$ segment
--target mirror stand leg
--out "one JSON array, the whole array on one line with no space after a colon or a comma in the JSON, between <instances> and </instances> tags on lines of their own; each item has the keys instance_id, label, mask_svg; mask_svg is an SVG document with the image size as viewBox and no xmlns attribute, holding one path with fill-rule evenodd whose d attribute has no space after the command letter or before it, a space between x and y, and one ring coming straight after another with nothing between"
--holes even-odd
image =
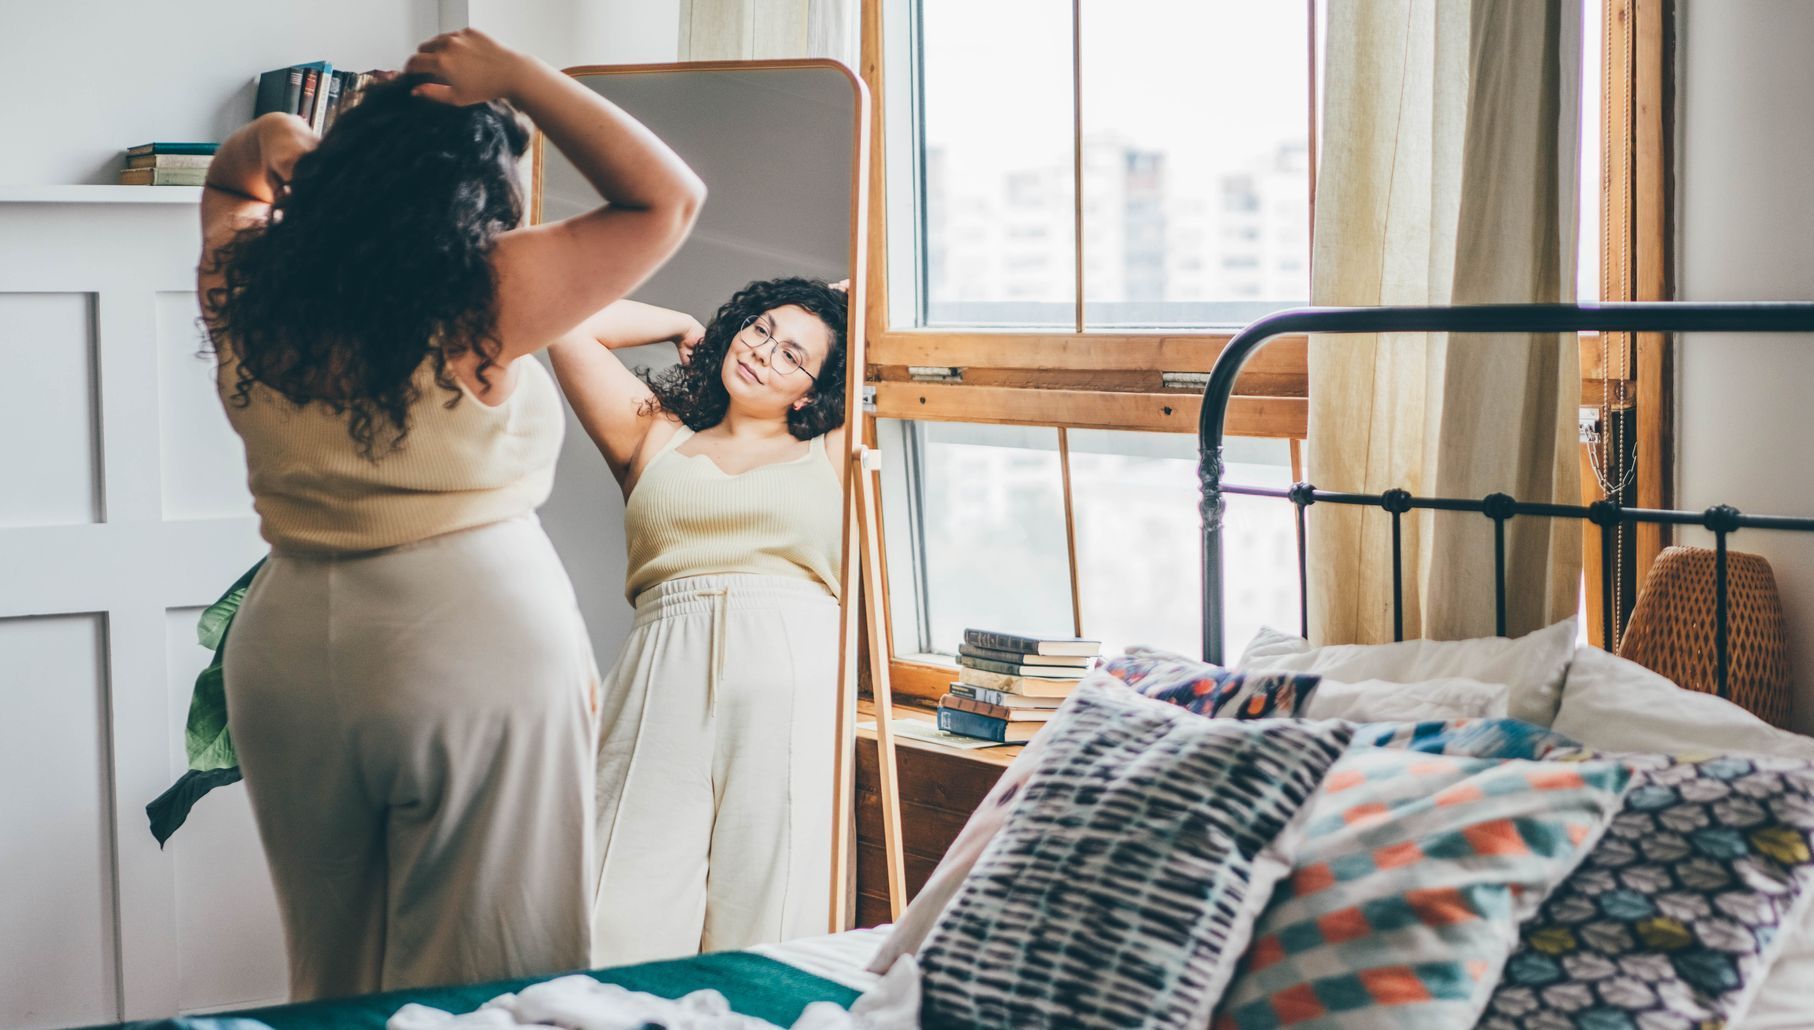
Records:
<instances>
[{"instance_id":1,"label":"mirror stand leg","mask_svg":"<svg viewBox=\"0 0 1814 1030\"><path fill-rule=\"evenodd\" d=\"M850 470L857 482L861 559L861 590L865 599L865 633L875 714L879 791L881 796L884 850L886 855L887 887L891 919L898 920L906 900L897 764L892 725L892 701L884 618L885 604L881 593L882 573L874 473L879 470L880 451L861 446Z\"/></svg>"}]
</instances>

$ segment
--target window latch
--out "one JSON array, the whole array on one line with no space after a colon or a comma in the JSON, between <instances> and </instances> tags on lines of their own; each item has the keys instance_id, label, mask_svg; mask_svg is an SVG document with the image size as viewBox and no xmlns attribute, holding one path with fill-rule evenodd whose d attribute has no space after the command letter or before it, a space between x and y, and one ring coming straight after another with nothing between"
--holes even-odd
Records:
<instances>
[{"instance_id":1,"label":"window latch","mask_svg":"<svg viewBox=\"0 0 1814 1030\"><path fill-rule=\"evenodd\" d=\"M1178 372L1166 371L1161 373L1161 384L1163 389L1189 390L1200 393L1207 387L1210 377L1209 373L1195 372Z\"/></svg>"},{"instance_id":2,"label":"window latch","mask_svg":"<svg viewBox=\"0 0 1814 1030\"><path fill-rule=\"evenodd\" d=\"M1580 442L1587 444L1597 444L1601 438L1602 426L1599 407L1584 405L1578 408L1578 423Z\"/></svg>"},{"instance_id":3,"label":"window latch","mask_svg":"<svg viewBox=\"0 0 1814 1030\"><path fill-rule=\"evenodd\" d=\"M861 409L866 414L875 414L877 410L877 390L875 385L866 383L862 386L861 397Z\"/></svg>"},{"instance_id":4,"label":"window latch","mask_svg":"<svg viewBox=\"0 0 1814 1030\"><path fill-rule=\"evenodd\" d=\"M963 379L963 367L931 366L909 366L907 370L909 378L912 382L929 383L961 383Z\"/></svg>"}]
</instances>

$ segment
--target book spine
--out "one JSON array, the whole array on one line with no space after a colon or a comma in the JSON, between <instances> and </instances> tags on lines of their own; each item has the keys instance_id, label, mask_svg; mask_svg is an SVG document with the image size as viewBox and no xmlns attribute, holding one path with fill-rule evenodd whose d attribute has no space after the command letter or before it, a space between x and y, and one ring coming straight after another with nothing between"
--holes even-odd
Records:
<instances>
[{"instance_id":1,"label":"book spine","mask_svg":"<svg viewBox=\"0 0 1814 1030\"><path fill-rule=\"evenodd\" d=\"M959 648L959 655L1018 664L1034 664L1058 666L1081 664L1078 660L1061 657L1042 656L1024 652L1006 651L981 647L968 643L962 643Z\"/></svg>"},{"instance_id":2,"label":"book spine","mask_svg":"<svg viewBox=\"0 0 1814 1030\"><path fill-rule=\"evenodd\" d=\"M258 117L268 113L284 111L284 100L291 69L281 69L264 73L260 76L256 95L254 117Z\"/></svg>"},{"instance_id":3,"label":"book spine","mask_svg":"<svg viewBox=\"0 0 1814 1030\"><path fill-rule=\"evenodd\" d=\"M1087 668L1075 666L1051 666L1015 664L964 655L959 655L958 662L960 666L1015 676L1070 681L1082 679L1088 672Z\"/></svg>"},{"instance_id":4,"label":"book spine","mask_svg":"<svg viewBox=\"0 0 1814 1030\"><path fill-rule=\"evenodd\" d=\"M158 154L142 154L129 157L127 161L127 168L179 168L206 169L212 161L212 155Z\"/></svg>"},{"instance_id":5,"label":"book spine","mask_svg":"<svg viewBox=\"0 0 1814 1030\"><path fill-rule=\"evenodd\" d=\"M1002 690L965 684L959 684L972 693L965 695L979 702L1004 707L1015 707L1010 704L1009 698L1016 696Z\"/></svg>"},{"instance_id":6,"label":"book spine","mask_svg":"<svg viewBox=\"0 0 1814 1030\"><path fill-rule=\"evenodd\" d=\"M1048 720L1053 713L1052 709L1009 706L962 695L952 691L941 700L941 704L954 709L1008 722L1042 722Z\"/></svg>"},{"instance_id":7,"label":"book spine","mask_svg":"<svg viewBox=\"0 0 1814 1030\"><path fill-rule=\"evenodd\" d=\"M325 106L326 110L321 131L324 133L331 128L338 114L341 98L343 94L345 72L334 72L328 79L329 89Z\"/></svg>"},{"instance_id":8,"label":"book spine","mask_svg":"<svg viewBox=\"0 0 1814 1030\"><path fill-rule=\"evenodd\" d=\"M333 74L331 65L323 63L318 74L316 95L310 119L311 126L318 136L325 131L328 108Z\"/></svg>"},{"instance_id":9,"label":"book spine","mask_svg":"<svg viewBox=\"0 0 1814 1030\"><path fill-rule=\"evenodd\" d=\"M977 647L1022 654L1036 653L1040 643L1039 639L1012 634L973 629L965 629L963 641Z\"/></svg>"},{"instance_id":10,"label":"book spine","mask_svg":"<svg viewBox=\"0 0 1814 1030\"><path fill-rule=\"evenodd\" d=\"M302 88L305 77L305 70L299 67L290 67L288 73L283 101L282 112L294 114L299 110L300 106Z\"/></svg>"},{"instance_id":11,"label":"book spine","mask_svg":"<svg viewBox=\"0 0 1814 1030\"><path fill-rule=\"evenodd\" d=\"M121 172L119 181L122 185L189 186L205 185L206 168L187 168L167 169L147 168L128 168Z\"/></svg>"},{"instance_id":12,"label":"book spine","mask_svg":"<svg viewBox=\"0 0 1814 1030\"><path fill-rule=\"evenodd\" d=\"M320 72L314 69L309 69L304 72L297 108L293 112L306 121L312 121L313 106Z\"/></svg>"},{"instance_id":13,"label":"book spine","mask_svg":"<svg viewBox=\"0 0 1814 1030\"><path fill-rule=\"evenodd\" d=\"M941 706L938 713L938 728L943 731L960 735L998 742L1006 742L1006 720L992 719L969 712Z\"/></svg>"},{"instance_id":14,"label":"book spine","mask_svg":"<svg viewBox=\"0 0 1814 1030\"><path fill-rule=\"evenodd\" d=\"M960 666L1010 676L1018 676L1023 675L1023 666L987 659L977 658L969 656L960 656L959 661Z\"/></svg>"}]
</instances>

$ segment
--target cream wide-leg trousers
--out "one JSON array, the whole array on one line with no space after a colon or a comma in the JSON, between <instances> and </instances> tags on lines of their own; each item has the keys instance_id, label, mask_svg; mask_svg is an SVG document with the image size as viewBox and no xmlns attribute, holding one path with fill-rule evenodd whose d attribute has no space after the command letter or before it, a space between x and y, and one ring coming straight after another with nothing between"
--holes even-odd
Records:
<instances>
[{"instance_id":1,"label":"cream wide-leg trousers","mask_svg":"<svg viewBox=\"0 0 1814 1030\"><path fill-rule=\"evenodd\" d=\"M597 859L593 834L596 670L571 585L538 520L526 516L368 555L334 558L273 555L257 575L230 631L224 665L230 724L278 897L295 1000L552 973L586 966Z\"/></svg>"},{"instance_id":2,"label":"cream wide-leg trousers","mask_svg":"<svg viewBox=\"0 0 1814 1030\"><path fill-rule=\"evenodd\" d=\"M639 595L632 632L602 688L598 761L600 882L593 918L593 966L607 966L730 949L827 932L830 902L839 604L820 585L805 580L753 575L686 577L658 585Z\"/></svg>"}]
</instances>

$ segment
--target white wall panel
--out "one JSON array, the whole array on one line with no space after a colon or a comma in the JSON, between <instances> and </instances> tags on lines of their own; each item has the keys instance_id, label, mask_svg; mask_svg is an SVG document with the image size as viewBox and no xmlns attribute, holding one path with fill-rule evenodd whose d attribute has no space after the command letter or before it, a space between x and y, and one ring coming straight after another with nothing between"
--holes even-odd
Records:
<instances>
[{"instance_id":1,"label":"white wall panel","mask_svg":"<svg viewBox=\"0 0 1814 1030\"><path fill-rule=\"evenodd\" d=\"M251 499L246 483L243 445L230 427L215 388L215 362L199 323L199 307L193 292L158 292L155 302L159 372L158 376L163 514L166 519L243 517L252 514Z\"/></svg>"},{"instance_id":2,"label":"white wall panel","mask_svg":"<svg viewBox=\"0 0 1814 1030\"><path fill-rule=\"evenodd\" d=\"M167 845L176 876L177 951L180 980L178 1002L183 1011L249 1007L283 1001L287 991L287 972L276 902L243 782L215 790L198 803L185 825ZM195 676L210 662L211 654L196 642L196 624L202 608L180 608L166 612L172 781L185 767L183 730Z\"/></svg>"},{"instance_id":3,"label":"white wall panel","mask_svg":"<svg viewBox=\"0 0 1814 1030\"><path fill-rule=\"evenodd\" d=\"M117 1006L110 788L108 770L109 727L105 665L105 619L97 613L0 620L0 701L8 715L0 723L0 783L7 783L6 828L0 836L0 1002L0 1026L21 1028L63 1026L111 1019Z\"/></svg>"},{"instance_id":4,"label":"white wall panel","mask_svg":"<svg viewBox=\"0 0 1814 1030\"><path fill-rule=\"evenodd\" d=\"M0 409L0 480L0 527L79 524L100 521L100 457L97 450L93 297L86 293L0 293L0 360L7 370L8 400Z\"/></svg>"}]
</instances>

